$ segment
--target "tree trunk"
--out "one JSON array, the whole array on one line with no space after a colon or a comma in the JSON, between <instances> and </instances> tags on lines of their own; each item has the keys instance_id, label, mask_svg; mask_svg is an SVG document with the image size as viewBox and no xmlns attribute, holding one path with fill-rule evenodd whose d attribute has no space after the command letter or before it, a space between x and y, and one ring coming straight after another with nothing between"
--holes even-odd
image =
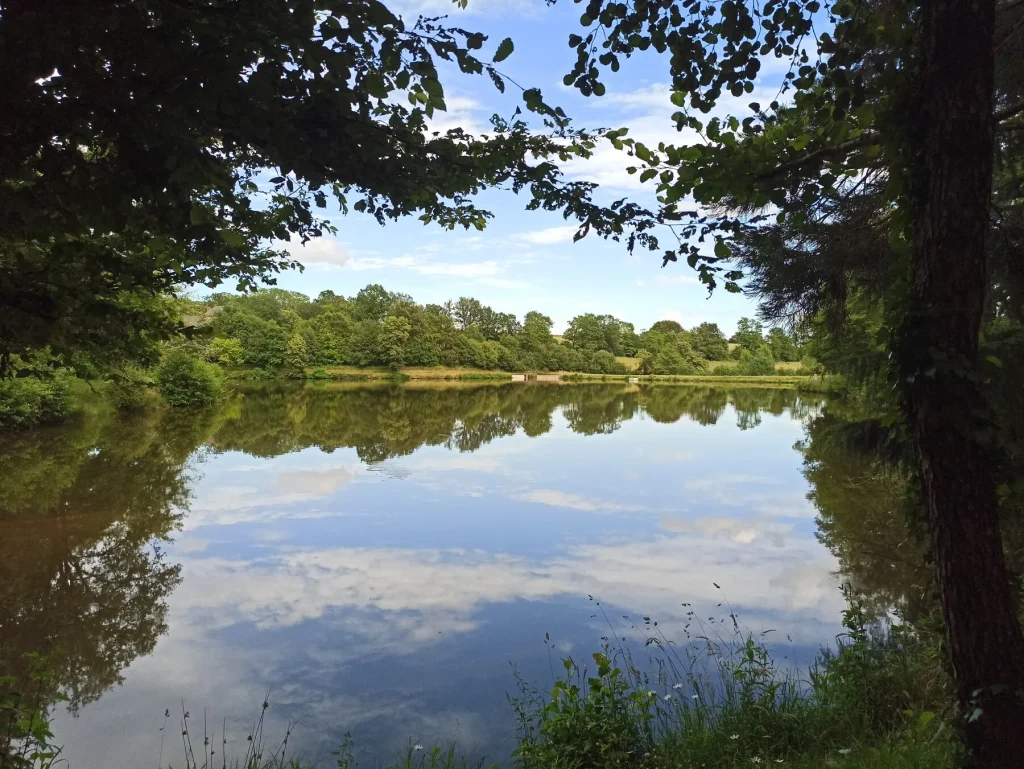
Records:
<instances>
[{"instance_id":1,"label":"tree trunk","mask_svg":"<svg viewBox=\"0 0 1024 769\"><path fill-rule=\"evenodd\" d=\"M965 735L972 768L999 769L1024 766L1024 640L1003 554L994 480L980 434L983 428L983 402L975 372L986 283L986 251L993 158L993 37L995 6L994 0L931 0L922 4L921 70L914 118L913 171L914 216L912 296L897 355L906 382L905 405L914 441L926 506L949 657L959 700L966 715Z\"/></svg>"}]
</instances>

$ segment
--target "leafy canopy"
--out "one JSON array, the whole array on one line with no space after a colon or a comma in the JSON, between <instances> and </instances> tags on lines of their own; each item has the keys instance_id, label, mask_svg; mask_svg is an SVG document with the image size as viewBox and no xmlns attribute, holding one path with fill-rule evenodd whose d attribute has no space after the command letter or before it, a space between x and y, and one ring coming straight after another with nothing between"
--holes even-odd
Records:
<instances>
[{"instance_id":1,"label":"leafy canopy","mask_svg":"<svg viewBox=\"0 0 1024 769\"><path fill-rule=\"evenodd\" d=\"M0 99L0 295L0 355L5 366L10 354L49 345L57 352L73 349L113 352L146 328L165 335L174 319L134 297L153 297L180 285L228 285L248 290L297 264L278 244L315 238L328 231L327 206L366 212L382 222L410 215L448 227L482 227L491 214L472 202L475 192L498 186L531 195L530 207L562 210L582 226L618 238L635 207L603 209L590 203L591 184L564 181L555 162L589 154L593 137L571 128L563 112L546 104L537 88L522 91L523 106L544 122L542 131L518 117L511 122L495 118L491 135L471 136L460 129L432 132L428 119L446 106L438 62L452 62L468 75L487 75L501 92L507 84L497 65L514 51L511 40L502 41L491 54L486 36L423 18L410 25L379 0L281 0L271 3L240 3L233 0L111 0L98 9L94 3L47 0L1 0L0 5L0 67L6 74Z\"/></svg>"}]
</instances>

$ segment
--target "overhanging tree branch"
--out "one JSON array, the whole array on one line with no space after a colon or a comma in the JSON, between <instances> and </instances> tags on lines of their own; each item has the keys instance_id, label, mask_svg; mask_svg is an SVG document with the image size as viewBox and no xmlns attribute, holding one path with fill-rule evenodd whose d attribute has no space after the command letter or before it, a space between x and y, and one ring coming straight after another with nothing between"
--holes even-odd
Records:
<instances>
[{"instance_id":1,"label":"overhanging tree branch","mask_svg":"<svg viewBox=\"0 0 1024 769\"><path fill-rule=\"evenodd\" d=\"M998 122L1011 118L1024 111L1024 100L1013 105L1007 107L994 113L994 119Z\"/></svg>"},{"instance_id":2,"label":"overhanging tree branch","mask_svg":"<svg viewBox=\"0 0 1024 769\"><path fill-rule=\"evenodd\" d=\"M879 132L871 130L865 132L854 138L833 146L823 147L793 158L780 164L770 171L757 175L757 179L763 181L775 179L792 171L800 169L819 161L836 159L856 150L864 148L878 142L881 136Z\"/></svg>"}]
</instances>

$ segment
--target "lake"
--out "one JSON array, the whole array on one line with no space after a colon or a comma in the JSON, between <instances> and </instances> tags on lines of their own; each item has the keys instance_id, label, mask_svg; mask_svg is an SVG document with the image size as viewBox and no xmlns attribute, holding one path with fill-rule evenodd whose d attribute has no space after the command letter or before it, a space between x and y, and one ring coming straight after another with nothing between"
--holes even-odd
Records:
<instances>
[{"instance_id":1,"label":"lake","mask_svg":"<svg viewBox=\"0 0 1024 769\"><path fill-rule=\"evenodd\" d=\"M819 543L798 441L824 401L789 390L607 384L339 383L304 385L238 385L215 409L159 411L128 418L92 413L75 425L0 438L0 653L17 675L29 676L25 652L44 654L49 675L41 697L53 707L55 733L72 767L128 767L179 764L182 703L201 734L203 713L219 735L226 718L229 753L244 752L245 736L269 691L266 732L277 739L295 722L291 745L308 757L328 757L349 731L361 763L387 759L411 744L455 740L466 756L506 759L516 744L509 695L516 692L515 670L526 684L547 688L562 656L584 659L612 641L647 665L666 639L682 645L709 628L731 632L730 612L755 634L766 631L781 664L804 665L839 632L843 603L833 555ZM53 701L59 688L71 702Z\"/></svg>"}]
</instances>

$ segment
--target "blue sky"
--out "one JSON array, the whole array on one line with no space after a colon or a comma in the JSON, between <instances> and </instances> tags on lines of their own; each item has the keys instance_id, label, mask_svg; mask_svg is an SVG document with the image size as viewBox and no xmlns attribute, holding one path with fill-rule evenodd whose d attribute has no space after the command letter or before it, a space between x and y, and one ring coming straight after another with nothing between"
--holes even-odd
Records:
<instances>
[{"instance_id":1,"label":"blue sky","mask_svg":"<svg viewBox=\"0 0 1024 769\"><path fill-rule=\"evenodd\" d=\"M677 320L689 327L703 321L715 322L731 334L739 317L755 314L754 302L720 290L710 297L685 263L662 268L658 254L644 251L629 255L624 245L591 237L573 244L574 226L555 213L523 210L529 198L498 190L483 194L478 201L496 215L484 232L450 232L412 220L381 226L369 217L358 213L333 218L337 234L290 251L307 269L282 275L278 286L314 295L325 289L349 296L371 282L412 295L418 302L439 302L470 295L499 310L522 315L534 309L553 317L555 333L562 331L570 318L584 312L610 313L644 329L663 317ZM667 61L653 53L637 55L607 79L608 91L604 97L587 99L562 84L561 79L575 61L575 51L566 43L569 32L578 31L582 6L568 1L549 6L541 0L471 0L465 11L445 0L401 0L398 7L406 18L447 13L451 24L490 35L484 51L491 52L505 35L515 41L515 52L500 65L503 72L525 87L540 87L548 103L562 106L579 127L628 127L633 137L646 143L693 141L694 137L676 133L671 120ZM448 112L434 122L437 128L460 126L475 133L484 133L493 112L510 117L522 98L512 86L500 95L485 77L471 77L451 70L444 79ZM571 164L565 170L573 178L597 181L606 200L627 196L650 205L653 192L624 171L632 159L604 143L592 159ZM721 113L746 116L749 101L769 102L777 95L781 69L767 62L756 93L723 103Z\"/></svg>"}]
</instances>

